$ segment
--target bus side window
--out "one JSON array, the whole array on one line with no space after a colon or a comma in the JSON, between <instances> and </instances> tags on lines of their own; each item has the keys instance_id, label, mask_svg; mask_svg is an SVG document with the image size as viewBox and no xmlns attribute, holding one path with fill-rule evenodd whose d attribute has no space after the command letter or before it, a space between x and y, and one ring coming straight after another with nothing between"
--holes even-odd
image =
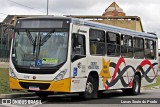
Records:
<instances>
[{"instance_id":1,"label":"bus side window","mask_svg":"<svg viewBox=\"0 0 160 107\"><path fill-rule=\"evenodd\" d=\"M72 54L75 54L76 52L75 48L76 46L76 35L74 33L72 36L72 45L71 43L72 47Z\"/></svg>"},{"instance_id":2,"label":"bus side window","mask_svg":"<svg viewBox=\"0 0 160 107\"><path fill-rule=\"evenodd\" d=\"M81 56L86 55L86 51L85 40L85 36L83 35L77 34L73 34L72 37L72 55L83 55Z\"/></svg>"},{"instance_id":3,"label":"bus side window","mask_svg":"<svg viewBox=\"0 0 160 107\"><path fill-rule=\"evenodd\" d=\"M90 30L89 36L90 44L90 54L93 55L101 56L105 55L105 32L103 30L91 29Z\"/></svg>"},{"instance_id":4,"label":"bus side window","mask_svg":"<svg viewBox=\"0 0 160 107\"><path fill-rule=\"evenodd\" d=\"M121 56L126 57L133 57L133 47L132 36L126 35L122 35L121 38Z\"/></svg>"},{"instance_id":5,"label":"bus side window","mask_svg":"<svg viewBox=\"0 0 160 107\"><path fill-rule=\"evenodd\" d=\"M143 59L144 57L144 39L143 38L135 37L134 38L134 58L139 59Z\"/></svg>"},{"instance_id":6,"label":"bus side window","mask_svg":"<svg viewBox=\"0 0 160 107\"><path fill-rule=\"evenodd\" d=\"M106 45L107 49L107 55L110 56L120 56L120 35L117 33L109 32L108 31L106 35L106 39L107 45L106 43L107 47Z\"/></svg>"},{"instance_id":7,"label":"bus side window","mask_svg":"<svg viewBox=\"0 0 160 107\"><path fill-rule=\"evenodd\" d=\"M155 44L153 40L145 39L145 58L148 59L154 59L155 57L155 50L154 52L155 48L154 50L155 46L154 47Z\"/></svg>"},{"instance_id":8,"label":"bus side window","mask_svg":"<svg viewBox=\"0 0 160 107\"><path fill-rule=\"evenodd\" d=\"M83 35L78 35L77 42L78 44L77 45L80 49L80 54L82 55L86 55L86 51L85 42L85 36Z\"/></svg>"}]
</instances>

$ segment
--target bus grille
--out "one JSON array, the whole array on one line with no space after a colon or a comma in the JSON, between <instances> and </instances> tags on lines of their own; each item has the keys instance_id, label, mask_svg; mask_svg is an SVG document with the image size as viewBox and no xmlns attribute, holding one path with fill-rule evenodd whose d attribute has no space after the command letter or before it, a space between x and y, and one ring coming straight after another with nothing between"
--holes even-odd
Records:
<instances>
[{"instance_id":1,"label":"bus grille","mask_svg":"<svg viewBox=\"0 0 160 107\"><path fill-rule=\"evenodd\" d=\"M39 87L40 90L45 90L49 88L50 84L51 83L37 83L23 82L19 82L19 83L22 88L29 89L29 86L32 86Z\"/></svg>"},{"instance_id":2,"label":"bus grille","mask_svg":"<svg viewBox=\"0 0 160 107\"><path fill-rule=\"evenodd\" d=\"M33 69L25 68L15 67L17 71L17 72L21 73L32 74L53 74L59 69Z\"/></svg>"}]
</instances>

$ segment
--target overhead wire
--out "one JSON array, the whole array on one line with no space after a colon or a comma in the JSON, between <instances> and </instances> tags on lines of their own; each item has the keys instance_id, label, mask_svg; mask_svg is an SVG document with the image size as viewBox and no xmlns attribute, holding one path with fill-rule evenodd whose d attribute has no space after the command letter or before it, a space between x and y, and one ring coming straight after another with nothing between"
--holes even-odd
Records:
<instances>
[{"instance_id":1,"label":"overhead wire","mask_svg":"<svg viewBox=\"0 0 160 107\"><path fill-rule=\"evenodd\" d=\"M42 11L41 11L32 7L27 6L14 1L10 0L8 0L8 1L16 4L24 7L32 9L38 11L42 13L47 13ZM0 13L2 15L8 15L8 14L1 12ZM4 19L2 18L0 18L0 19Z\"/></svg>"},{"instance_id":2,"label":"overhead wire","mask_svg":"<svg viewBox=\"0 0 160 107\"><path fill-rule=\"evenodd\" d=\"M8 15L7 14L0 12L0 14L4 15Z\"/></svg>"},{"instance_id":3,"label":"overhead wire","mask_svg":"<svg viewBox=\"0 0 160 107\"><path fill-rule=\"evenodd\" d=\"M1 15L3 15L7 16L7 14L0 12ZM4 19L5 18L1 18L0 16L0 19Z\"/></svg>"},{"instance_id":4,"label":"overhead wire","mask_svg":"<svg viewBox=\"0 0 160 107\"><path fill-rule=\"evenodd\" d=\"M10 0L8 0L8 1L16 4L24 7L32 9L38 11L42 13L47 13L42 11L41 11L32 7L30 7L26 5L20 3Z\"/></svg>"}]
</instances>

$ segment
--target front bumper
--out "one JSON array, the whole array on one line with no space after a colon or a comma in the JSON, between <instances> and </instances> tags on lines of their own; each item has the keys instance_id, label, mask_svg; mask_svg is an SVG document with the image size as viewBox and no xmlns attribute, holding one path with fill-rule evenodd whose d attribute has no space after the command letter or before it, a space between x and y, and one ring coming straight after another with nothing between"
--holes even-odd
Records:
<instances>
[{"instance_id":1,"label":"front bumper","mask_svg":"<svg viewBox=\"0 0 160 107\"><path fill-rule=\"evenodd\" d=\"M32 86L39 87L39 90L38 91L42 91L57 92L70 92L71 82L71 78L67 78L59 81L48 81L44 82L46 81L41 81L21 80L15 79L11 77L9 77L10 89L17 90L23 90L27 89L25 90L30 90L29 87ZM34 90L36 91L38 90Z\"/></svg>"}]
</instances>

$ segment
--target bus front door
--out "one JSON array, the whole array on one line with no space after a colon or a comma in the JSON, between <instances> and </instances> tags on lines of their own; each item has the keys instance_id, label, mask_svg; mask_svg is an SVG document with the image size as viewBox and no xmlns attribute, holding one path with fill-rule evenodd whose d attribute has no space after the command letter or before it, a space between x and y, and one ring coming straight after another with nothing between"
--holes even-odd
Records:
<instances>
[{"instance_id":1,"label":"bus front door","mask_svg":"<svg viewBox=\"0 0 160 107\"><path fill-rule=\"evenodd\" d=\"M72 40L72 44L71 42L72 47L71 58L71 78L72 76L71 85L71 92L77 92L84 91L85 89L87 77L87 64L86 47L87 46L86 43L88 31L87 28L83 27L83 28L76 25L74 25L73 27Z\"/></svg>"}]
</instances>

